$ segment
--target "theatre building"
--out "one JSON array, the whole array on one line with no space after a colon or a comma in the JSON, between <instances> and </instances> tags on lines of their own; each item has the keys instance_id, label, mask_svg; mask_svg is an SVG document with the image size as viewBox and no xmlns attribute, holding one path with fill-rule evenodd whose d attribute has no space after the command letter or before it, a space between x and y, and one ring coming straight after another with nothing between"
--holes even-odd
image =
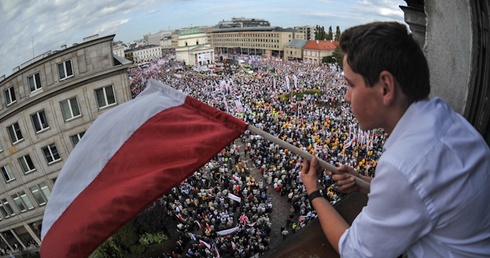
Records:
<instances>
[{"instance_id":1,"label":"theatre building","mask_svg":"<svg viewBox=\"0 0 490 258\"><path fill-rule=\"evenodd\" d=\"M2 176L0 178L0 249L10 251L41 245L40 234L44 210L57 176L68 156L91 124L99 115L131 98L127 70L132 64L127 60L113 55L112 44L115 34L110 36L85 38L83 42L70 47L62 46L60 50L50 51L36 57L13 69L13 73L9 77L0 76L0 153L0 167Z\"/></svg>"}]
</instances>

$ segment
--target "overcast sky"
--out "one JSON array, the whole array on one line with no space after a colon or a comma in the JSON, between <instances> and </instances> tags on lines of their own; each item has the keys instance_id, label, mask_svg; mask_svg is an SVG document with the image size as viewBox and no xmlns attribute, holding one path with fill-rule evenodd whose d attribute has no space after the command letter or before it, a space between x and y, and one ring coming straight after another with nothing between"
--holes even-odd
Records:
<instances>
[{"instance_id":1,"label":"overcast sky","mask_svg":"<svg viewBox=\"0 0 490 258\"><path fill-rule=\"evenodd\" d=\"M320 25L326 28L339 26L342 31L349 27L367 22L392 20L403 22L403 13L398 5L407 5L403 0L241 0L124 0L0 0L0 68L0 75L11 76L13 68L47 51L59 49L63 45L70 46L74 43L80 43L84 37L96 34L103 36L116 34L115 40L129 42L143 38L144 34L155 33L161 30L175 29L193 26L212 26L223 20L229 20L233 17L255 18L268 20L272 26L289 27L311 25Z\"/></svg>"}]
</instances>

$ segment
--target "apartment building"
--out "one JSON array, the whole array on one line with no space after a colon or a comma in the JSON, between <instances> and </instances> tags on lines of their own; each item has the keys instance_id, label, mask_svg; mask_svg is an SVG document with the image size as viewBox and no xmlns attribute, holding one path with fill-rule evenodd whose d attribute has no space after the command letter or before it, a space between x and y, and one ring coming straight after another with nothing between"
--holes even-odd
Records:
<instances>
[{"instance_id":1,"label":"apartment building","mask_svg":"<svg viewBox=\"0 0 490 258\"><path fill-rule=\"evenodd\" d=\"M49 51L15 68L13 74L0 81L0 93L4 96L0 97L0 169L2 173L0 180L0 247L12 251L17 248L22 248L41 244L40 233L45 206L49 199L51 191L59 172L67 158L93 121L104 112L131 98L127 70L132 64L127 60L113 55L112 43L115 35L91 38L81 43L55 51Z\"/></svg>"},{"instance_id":2,"label":"apartment building","mask_svg":"<svg viewBox=\"0 0 490 258\"><path fill-rule=\"evenodd\" d=\"M297 30L297 32L295 35L295 39L313 40L315 39L316 27L314 26L298 26L293 28Z\"/></svg>"}]
</instances>

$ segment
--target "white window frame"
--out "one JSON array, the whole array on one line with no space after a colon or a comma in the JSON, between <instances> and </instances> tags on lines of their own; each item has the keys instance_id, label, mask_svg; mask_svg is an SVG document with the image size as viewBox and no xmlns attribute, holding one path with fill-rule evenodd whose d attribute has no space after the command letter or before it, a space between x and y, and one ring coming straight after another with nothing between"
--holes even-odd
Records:
<instances>
[{"instance_id":1,"label":"white window frame","mask_svg":"<svg viewBox=\"0 0 490 258\"><path fill-rule=\"evenodd\" d=\"M25 192L26 191L21 191L12 195L11 197L16 205L20 212L24 212L28 210L34 209L34 207L31 201Z\"/></svg>"},{"instance_id":2,"label":"white window frame","mask_svg":"<svg viewBox=\"0 0 490 258\"><path fill-rule=\"evenodd\" d=\"M36 73L28 77L28 83L30 92L33 93L42 89L41 81L40 78L40 74L38 73Z\"/></svg>"},{"instance_id":3,"label":"white window frame","mask_svg":"<svg viewBox=\"0 0 490 258\"><path fill-rule=\"evenodd\" d=\"M50 191L48 187L45 183L41 183L29 188L36 202L39 206L42 206L46 204L48 200L50 195ZM40 197L40 199L36 198L39 197Z\"/></svg>"},{"instance_id":4,"label":"white window frame","mask_svg":"<svg viewBox=\"0 0 490 258\"><path fill-rule=\"evenodd\" d=\"M15 180L15 178L14 173L13 173L11 168L10 168L9 164L6 164L1 167L0 168L1 172L2 170L2 174L6 183L8 183Z\"/></svg>"},{"instance_id":5,"label":"white window frame","mask_svg":"<svg viewBox=\"0 0 490 258\"><path fill-rule=\"evenodd\" d=\"M49 125L48 124L46 115L43 109L31 115L31 119L33 123L33 126L36 131L36 133L40 133L49 129Z\"/></svg>"},{"instance_id":6,"label":"white window frame","mask_svg":"<svg viewBox=\"0 0 490 258\"><path fill-rule=\"evenodd\" d=\"M45 157L46 161L48 165L55 163L61 160L61 156L60 156L58 151L56 145L53 143L42 148L42 151ZM58 156L57 158L55 157ZM50 160L51 158L51 162Z\"/></svg>"},{"instance_id":7,"label":"white window frame","mask_svg":"<svg viewBox=\"0 0 490 258\"><path fill-rule=\"evenodd\" d=\"M60 81L64 80L68 78L73 77L73 66L71 60L68 60L57 64L59 77ZM67 66L68 62L70 64L68 70ZM63 71L61 73L61 69L62 67ZM69 74L70 73L72 74Z\"/></svg>"},{"instance_id":8,"label":"white window frame","mask_svg":"<svg viewBox=\"0 0 490 258\"><path fill-rule=\"evenodd\" d=\"M27 154L23 156L19 158L18 157L19 164L22 169L25 175L33 172L36 171L35 165L34 164L29 154Z\"/></svg>"},{"instance_id":9,"label":"white window frame","mask_svg":"<svg viewBox=\"0 0 490 258\"><path fill-rule=\"evenodd\" d=\"M0 208L2 211L2 216L3 214L5 218L7 218L11 217L15 215L15 212L10 205L7 199L5 198L0 200Z\"/></svg>"},{"instance_id":10,"label":"white window frame","mask_svg":"<svg viewBox=\"0 0 490 258\"><path fill-rule=\"evenodd\" d=\"M73 145L74 148L76 145L81 139L85 133L86 132L80 132L82 133L78 133L74 135L70 136L70 139Z\"/></svg>"},{"instance_id":11,"label":"white window frame","mask_svg":"<svg viewBox=\"0 0 490 258\"><path fill-rule=\"evenodd\" d=\"M23 136L21 131L20 126L18 122L16 122L7 127L8 133L12 144L14 145L23 140ZM13 138L14 136L15 138L15 139Z\"/></svg>"},{"instance_id":12,"label":"white window frame","mask_svg":"<svg viewBox=\"0 0 490 258\"><path fill-rule=\"evenodd\" d=\"M95 89L95 94L97 102L99 109L103 109L117 104L117 101L113 85L109 85L101 88ZM113 101L115 102L111 103L110 104L107 96L108 90L106 89L110 89L112 92L114 100ZM96 93L100 92L100 90L104 99L99 99L99 95ZM104 102L102 106L100 105L102 100Z\"/></svg>"},{"instance_id":13,"label":"white window frame","mask_svg":"<svg viewBox=\"0 0 490 258\"><path fill-rule=\"evenodd\" d=\"M66 99L62 101L60 101L60 106L62 114L64 121L69 121L73 119L77 118L81 116L80 105L79 107L78 101L76 97L74 97L72 98ZM76 105L76 109L78 109L78 114L75 114L74 105L73 101L71 100L74 100ZM64 106L65 107L68 109L69 113L69 114L64 111L65 110ZM66 117L69 116L71 117Z\"/></svg>"},{"instance_id":14,"label":"white window frame","mask_svg":"<svg viewBox=\"0 0 490 258\"><path fill-rule=\"evenodd\" d=\"M4 91L6 103L6 106L9 106L16 102L16 99L14 87L13 86L8 88Z\"/></svg>"}]
</instances>

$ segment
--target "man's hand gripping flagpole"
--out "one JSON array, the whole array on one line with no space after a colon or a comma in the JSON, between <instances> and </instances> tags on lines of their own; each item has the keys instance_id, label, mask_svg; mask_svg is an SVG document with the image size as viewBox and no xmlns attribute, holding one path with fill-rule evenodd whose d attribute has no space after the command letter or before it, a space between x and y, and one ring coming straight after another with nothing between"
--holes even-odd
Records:
<instances>
[{"instance_id":1,"label":"man's hand gripping flagpole","mask_svg":"<svg viewBox=\"0 0 490 258\"><path fill-rule=\"evenodd\" d=\"M272 142L296 154L309 161L313 160L313 155L305 151L300 149L297 147L274 136L252 125L248 124L247 129L253 133L259 135ZM321 159L317 158L320 166L321 167L336 174L344 173L337 170L337 167L334 166ZM363 180L363 179L354 176L353 178L358 186L369 191L370 189L370 183Z\"/></svg>"}]
</instances>

